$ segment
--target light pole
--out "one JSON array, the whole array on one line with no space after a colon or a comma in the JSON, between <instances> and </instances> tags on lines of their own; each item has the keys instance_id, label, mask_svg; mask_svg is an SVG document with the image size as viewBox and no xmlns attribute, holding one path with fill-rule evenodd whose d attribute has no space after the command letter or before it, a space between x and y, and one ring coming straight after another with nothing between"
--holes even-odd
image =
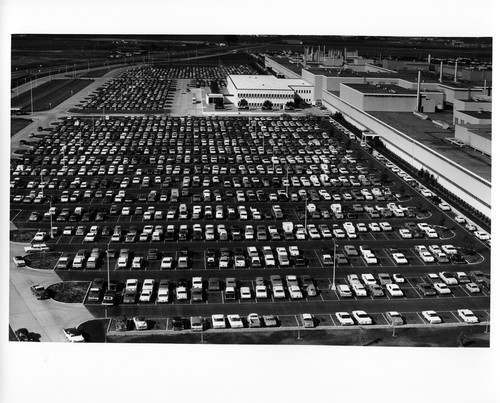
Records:
<instances>
[{"instance_id":1,"label":"light pole","mask_svg":"<svg viewBox=\"0 0 500 403\"><path fill-rule=\"evenodd\" d=\"M108 279L107 285L108 283L107 289L109 292L110 288L110 269L109 256L109 252L110 242L108 242L106 253L107 257L107 281Z\"/></svg>"},{"instance_id":2,"label":"light pole","mask_svg":"<svg viewBox=\"0 0 500 403\"><path fill-rule=\"evenodd\" d=\"M335 290L335 285L336 267L336 245L335 238L332 238L333 242L333 267L332 280L332 284L331 289L334 290Z\"/></svg>"},{"instance_id":3,"label":"light pole","mask_svg":"<svg viewBox=\"0 0 500 403\"><path fill-rule=\"evenodd\" d=\"M288 192L289 182L289 173L288 168L289 170L289 166L290 165L286 164L286 193L288 198L289 196Z\"/></svg>"},{"instance_id":4,"label":"light pole","mask_svg":"<svg viewBox=\"0 0 500 403\"><path fill-rule=\"evenodd\" d=\"M307 193L305 199L305 203L304 220L304 229L307 233Z\"/></svg>"},{"instance_id":5,"label":"light pole","mask_svg":"<svg viewBox=\"0 0 500 403\"><path fill-rule=\"evenodd\" d=\"M33 103L32 86L32 78L30 81L30 92L31 108L31 115L33 115Z\"/></svg>"},{"instance_id":6,"label":"light pole","mask_svg":"<svg viewBox=\"0 0 500 403\"><path fill-rule=\"evenodd\" d=\"M52 196L50 196L49 199L49 205L50 223L50 238L53 239L54 237L54 235L52 229L53 225L52 208L51 202L52 204Z\"/></svg>"},{"instance_id":7,"label":"light pole","mask_svg":"<svg viewBox=\"0 0 500 403\"><path fill-rule=\"evenodd\" d=\"M40 179L41 191L41 195L43 199L44 184L43 186L43 164L40 168Z\"/></svg>"}]
</instances>

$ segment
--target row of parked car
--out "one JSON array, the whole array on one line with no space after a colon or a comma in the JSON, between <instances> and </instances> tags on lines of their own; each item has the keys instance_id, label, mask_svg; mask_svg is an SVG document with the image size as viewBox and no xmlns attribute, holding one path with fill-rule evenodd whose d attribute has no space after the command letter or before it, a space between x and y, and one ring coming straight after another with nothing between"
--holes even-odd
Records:
<instances>
[{"instance_id":1,"label":"row of parked car","mask_svg":"<svg viewBox=\"0 0 500 403\"><path fill-rule=\"evenodd\" d=\"M281 325L280 319L275 315L260 315L256 313L251 313L243 317L238 314L231 314L227 315L219 314L214 314L207 318L199 316L192 316L188 319L180 316L174 316L170 318L171 329L175 331L180 331L189 329L192 331L202 331L210 329L228 329L255 328L268 327L273 328ZM362 326L375 324L373 319L365 310L355 310L351 312L341 311L335 312L334 316L341 326L351 326L358 325ZM129 322L126 318L122 318L115 321L115 331L138 330L149 330L148 320L142 316L137 316L132 319L133 329L130 327ZM405 317L397 311L387 311L382 314L385 321L382 325L399 326L407 323ZM304 328L315 328L319 323L318 319L312 313L300 313L299 318L300 326ZM457 309L458 316L464 323L475 324L480 322L479 318L469 309ZM423 318L430 324L438 324L443 322L442 319L436 311L432 310L426 310L421 312Z\"/></svg>"}]
</instances>

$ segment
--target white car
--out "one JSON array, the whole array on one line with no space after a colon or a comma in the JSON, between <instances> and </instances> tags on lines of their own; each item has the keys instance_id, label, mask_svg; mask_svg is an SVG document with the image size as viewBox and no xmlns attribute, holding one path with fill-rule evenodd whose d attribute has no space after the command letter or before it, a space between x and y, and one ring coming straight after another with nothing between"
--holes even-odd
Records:
<instances>
[{"instance_id":1,"label":"white car","mask_svg":"<svg viewBox=\"0 0 500 403\"><path fill-rule=\"evenodd\" d=\"M137 330L147 330L148 328L148 326L146 318L141 316L135 316L137 317L133 317L133 322L136 329Z\"/></svg>"},{"instance_id":2,"label":"white car","mask_svg":"<svg viewBox=\"0 0 500 403\"><path fill-rule=\"evenodd\" d=\"M365 289L361 283L355 283L351 285L351 286L354 292L357 297L366 297L367 295L366 289Z\"/></svg>"},{"instance_id":3,"label":"white car","mask_svg":"<svg viewBox=\"0 0 500 403\"><path fill-rule=\"evenodd\" d=\"M312 315L309 313L305 313L301 314L301 320L304 328L314 328L315 326L315 321L313 315Z\"/></svg>"},{"instance_id":4,"label":"white car","mask_svg":"<svg viewBox=\"0 0 500 403\"><path fill-rule=\"evenodd\" d=\"M371 318L365 311L361 310L357 310L352 312L352 314L354 318L359 325L369 325L373 324L373 322Z\"/></svg>"},{"instance_id":5,"label":"white car","mask_svg":"<svg viewBox=\"0 0 500 403\"><path fill-rule=\"evenodd\" d=\"M226 328L226 324L224 315L222 314L213 314L211 318L212 322L212 328L215 329L224 329Z\"/></svg>"},{"instance_id":6,"label":"white car","mask_svg":"<svg viewBox=\"0 0 500 403\"><path fill-rule=\"evenodd\" d=\"M480 240L485 240L485 241L490 239L490 235L484 231L474 231L474 235Z\"/></svg>"},{"instance_id":7,"label":"white car","mask_svg":"<svg viewBox=\"0 0 500 403\"><path fill-rule=\"evenodd\" d=\"M392 227L388 222L380 222L379 225L383 232L384 231L392 231L393 228Z\"/></svg>"},{"instance_id":8,"label":"white car","mask_svg":"<svg viewBox=\"0 0 500 403\"><path fill-rule=\"evenodd\" d=\"M257 285L255 288L256 299L257 298L268 298L268 294L267 287L264 285Z\"/></svg>"},{"instance_id":9,"label":"white car","mask_svg":"<svg viewBox=\"0 0 500 403\"><path fill-rule=\"evenodd\" d=\"M245 286L240 288L240 298L243 299L251 299L252 297L250 287Z\"/></svg>"},{"instance_id":10,"label":"white car","mask_svg":"<svg viewBox=\"0 0 500 403\"><path fill-rule=\"evenodd\" d=\"M446 245L442 245L441 248L447 255L457 254L458 253L456 248L452 245L448 245L450 244Z\"/></svg>"},{"instance_id":11,"label":"white car","mask_svg":"<svg viewBox=\"0 0 500 403\"><path fill-rule=\"evenodd\" d=\"M203 282L202 277L193 277L192 280L192 288L198 288L202 289L203 287Z\"/></svg>"},{"instance_id":12,"label":"white car","mask_svg":"<svg viewBox=\"0 0 500 403\"><path fill-rule=\"evenodd\" d=\"M161 262L161 269L172 269L173 263L173 258L171 257L164 257Z\"/></svg>"},{"instance_id":13,"label":"white car","mask_svg":"<svg viewBox=\"0 0 500 403\"><path fill-rule=\"evenodd\" d=\"M456 277L450 272L442 271L444 272L439 272L439 276L443 282L447 285L457 285L458 283L458 281Z\"/></svg>"},{"instance_id":14,"label":"white car","mask_svg":"<svg viewBox=\"0 0 500 403\"><path fill-rule=\"evenodd\" d=\"M127 279L126 282L125 287L125 291L136 292L137 292L138 284L138 279Z\"/></svg>"},{"instance_id":15,"label":"white car","mask_svg":"<svg viewBox=\"0 0 500 403\"><path fill-rule=\"evenodd\" d=\"M273 294L274 298L280 299L285 298L285 294L283 286L277 285L275 286L273 286Z\"/></svg>"},{"instance_id":16,"label":"white car","mask_svg":"<svg viewBox=\"0 0 500 403\"><path fill-rule=\"evenodd\" d=\"M474 282L470 282L465 285L466 289L471 293L480 293L481 291L481 290L478 285Z\"/></svg>"},{"instance_id":17,"label":"white car","mask_svg":"<svg viewBox=\"0 0 500 403\"><path fill-rule=\"evenodd\" d=\"M431 254L430 252L426 251L420 251L419 254L421 258L424 262L431 263L435 261L435 259Z\"/></svg>"},{"instance_id":18,"label":"white car","mask_svg":"<svg viewBox=\"0 0 500 403\"><path fill-rule=\"evenodd\" d=\"M240 316L237 314L229 314L231 315L227 315L228 320L231 328L243 328L243 323Z\"/></svg>"},{"instance_id":19,"label":"white car","mask_svg":"<svg viewBox=\"0 0 500 403\"><path fill-rule=\"evenodd\" d=\"M378 223L374 222L370 222L368 225L370 231L376 232L380 232L381 230L381 229Z\"/></svg>"},{"instance_id":20,"label":"white car","mask_svg":"<svg viewBox=\"0 0 500 403\"><path fill-rule=\"evenodd\" d=\"M422 314L425 319L431 324L438 324L442 322L441 318L438 316L436 312L432 310L427 310L429 311L422 311Z\"/></svg>"},{"instance_id":21,"label":"white car","mask_svg":"<svg viewBox=\"0 0 500 403\"><path fill-rule=\"evenodd\" d=\"M75 328L65 328L67 329L63 329L63 332L68 341L73 342L85 342L85 340L83 336L79 330Z\"/></svg>"},{"instance_id":22,"label":"white car","mask_svg":"<svg viewBox=\"0 0 500 403\"><path fill-rule=\"evenodd\" d=\"M436 291L440 294L451 294L451 291L448 286L444 283L434 283L433 286Z\"/></svg>"},{"instance_id":23,"label":"white car","mask_svg":"<svg viewBox=\"0 0 500 403\"><path fill-rule=\"evenodd\" d=\"M347 325L353 325L355 324L354 321L351 316L348 312L336 312L335 315L337 319L340 323L342 326Z\"/></svg>"},{"instance_id":24,"label":"white car","mask_svg":"<svg viewBox=\"0 0 500 403\"><path fill-rule=\"evenodd\" d=\"M290 297L293 299L302 299L303 297L302 291L301 290L299 286L295 285L291 285L289 288Z\"/></svg>"},{"instance_id":25,"label":"white car","mask_svg":"<svg viewBox=\"0 0 500 403\"><path fill-rule=\"evenodd\" d=\"M475 315L474 315L472 311L468 309L460 309L457 311L459 316L464 322L469 323L478 323L479 321L478 317Z\"/></svg>"},{"instance_id":26,"label":"white car","mask_svg":"<svg viewBox=\"0 0 500 403\"><path fill-rule=\"evenodd\" d=\"M462 224L466 223L466 219L462 216L455 216L454 218L456 222Z\"/></svg>"},{"instance_id":27,"label":"white car","mask_svg":"<svg viewBox=\"0 0 500 403\"><path fill-rule=\"evenodd\" d=\"M411 231L405 228L401 228L400 230L399 228L399 232L402 238L408 239L412 238L412 234Z\"/></svg>"},{"instance_id":28,"label":"white car","mask_svg":"<svg viewBox=\"0 0 500 403\"><path fill-rule=\"evenodd\" d=\"M400 287L396 284L386 284L386 288L390 295L394 297L404 297L404 294Z\"/></svg>"},{"instance_id":29,"label":"white car","mask_svg":"<svg viewBox=\"0 0 500 403\"><path fill-rule=\"evenodd\" d=\"M404 255L403 253L393 253L392 256L396 263L399 264L408 264L408 260L407 259Z\"/></svg>"},{"instance_id":30,"label":"white car","mask_svg":"<svg viewBox=\"0 0 500 403\"><path fill-rule=\"evenodd\" d=\"M439 204L438 205L438 206L441 210L446 211L451 211L451 206L448 204L443 202Z\"/></svg>"},{"instance_id":31,"label":"white car","mask_svg":"<svg viewBox=\"0 0 500 403\"><path fill-rule=\"evenodd\" d=\"M336 287L340 297L352 297L352 293L348 285L344 284L338 284Z\"/></svg>"},{"instance_id":32,"label":"white car","mask_svg":"<svg viewBox=\"0 0 500 403\"><path fill-rule=\"evenodd\" d=\"M405 278L399 273L394 273L392 276L394 282L397 283L403 283L405 282Z\"/></svg>"},{"instance_id":33,"label":"white car","mask_svg":"<svg viewBox=\"0 0 500 403\"><path fill-rule=\"evenodd\" d=\"M298 247L299 246L289 246L289 252L290 256L298 256L300 255L300 251Z\"/></svg>"},{"instance_id":34,"label":"white car","mask_svg":"<svg viewBox=\"0 0 500 403\"><path fill-rule=\"evenodd\" d=\"M370 273L363 273L361 276L361 278L365 285L370 285L377 284L375 277Z\"/></svg>"},{"instance_id":35,"label":"white car","mask_svg":"<svg viewBox=\"0 0 500 403\"><path fill-rule=\"evenodd\" d=\"M139 302L150 302L152 295L152 290L150 289L145 289L147 290L142 290L142 291L139 297Z\"/></svg>"}]
</instances>

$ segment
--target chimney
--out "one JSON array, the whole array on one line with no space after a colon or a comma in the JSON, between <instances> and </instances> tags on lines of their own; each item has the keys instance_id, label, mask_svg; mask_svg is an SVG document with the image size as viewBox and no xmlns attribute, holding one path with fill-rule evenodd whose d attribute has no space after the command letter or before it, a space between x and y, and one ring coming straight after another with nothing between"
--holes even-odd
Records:
<instances>
[{"instance_id":1,"label":"chimney","mask_svg":"<svg viewBox=\"0 0 500 403\"><path fill-rule=\"evenodd\" d=\"M440 73L439 80L440 84L442 82L443 70L443 61L441 61L440 66Z\"/></svg>"},{"instance_id":2,"label":"chimney","mask_svg":"<svg viewBox=\"0 0 500 403\"><path fill-rule=\"evenodd\" d=\"M420 91L421 73L419 69L418 74L417 92L416 112L420 112Z\"/></svg>"}]
</instances>

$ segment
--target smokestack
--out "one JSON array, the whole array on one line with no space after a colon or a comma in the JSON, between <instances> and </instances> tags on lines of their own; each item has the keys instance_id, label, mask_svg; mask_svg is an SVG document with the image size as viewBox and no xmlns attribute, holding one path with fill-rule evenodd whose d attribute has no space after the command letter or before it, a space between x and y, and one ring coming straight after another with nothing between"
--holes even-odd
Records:
<instances>
[{"instance_id":1,"label":"smokestack","mask_svg":"<svg viewBox=\"0 0 500 403\"><path fill-rule=\"evenodd\" d=\"M440 73L439 80L440 84L442 82L443 70L443 61L441 61L440 66Z\"/></svg>"},{"instance_id":2,"label":"smokestack","mask_svg":"<svg viewBox=\"0 0 500 403\"><path fill-rule=\"evenodd\" d=\"M455 84L457 82L457 78L458 66L458 60L456 60L455 65L454 80Z\"/></svg>"},{"instance_id":3,"label":"smokestack","mask_svg":"<svg viewBox=\"0 0 500 403\"><path fill-rule=\"evenodd\" d=\"M421 73L422 72L418 71L418 77L417 90L417 94L416 111L419 112L420 112L420 87L421 77Z\"/></svg>"},{"instance_id":4,"label":"smokestack","mask_svg":"<svg viewBox=\"0 0 500 403\"><path fill-rule=\"evenodd\" d=\"M431 63L431 54L428 54L428 65L432 64Z\"/></svg>"}]
</instances>

